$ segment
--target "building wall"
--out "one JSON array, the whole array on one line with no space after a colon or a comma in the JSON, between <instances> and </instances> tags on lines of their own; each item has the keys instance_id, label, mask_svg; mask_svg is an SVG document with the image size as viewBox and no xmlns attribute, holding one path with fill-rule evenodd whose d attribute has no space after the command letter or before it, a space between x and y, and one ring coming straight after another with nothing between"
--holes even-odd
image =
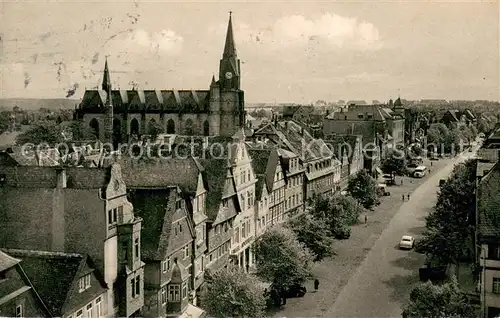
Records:
<instances>
[{"instance_id":1,"label":"building wall","mask_svg":"<svg viewBox=\"0 0 500 318\"><path fill-rule=\"evenodd\" d=\"M269 197L265 183L261 183L262 189L261 199L256 201L255 208L255 238L257 238L264 233L267 227L267 222L266 218L268 217L269 213Z\"/></svg>"},{"instance_id":2,"label":"building wall","mask_svg":"<svg viewBox=\"0 0 500 318\"><path fill-rule=\"evenodd\" d=\"M325 118L323 126L323 132L325 136L332 134L337 134L362 135L363 139L363 143L374 142L375 137L376 133L376 129L373 120L351 120L331 119Z\"/></svg>"},{"instance_id":3,"label":"building wall","mask_svg":"<svg viewBox=\"0 0 500 318\"><path fill-rule=\"evenodd\" d=\"M231 242L231 253L238 258L240 267L244 268L252 265L252 257L248 261L241 258L242 253L251 253L251 250L246 251L253 242L255 238L254 221L255 187L256 180L251 163L251 159L248 154L246 147L244 143L240 143L235 157L235 162L233 166L233 176L236 187L237 195L240 201L241 213L238 213L233 222L233 236Z\"/></svg>"},{"instance_id":4,"label":"building wall","mask_svg":"<svg viewBox=\"0 0 500 318\"><path fill-rule=\"evenodd\" d=\"M52 201L54 189L34 188L18 188L4 187L0 186L0 218L3 220L0 223L0 242L1 246L11 248L18 248L38 250L52 250Z\"/></svg>"}]
</instances>

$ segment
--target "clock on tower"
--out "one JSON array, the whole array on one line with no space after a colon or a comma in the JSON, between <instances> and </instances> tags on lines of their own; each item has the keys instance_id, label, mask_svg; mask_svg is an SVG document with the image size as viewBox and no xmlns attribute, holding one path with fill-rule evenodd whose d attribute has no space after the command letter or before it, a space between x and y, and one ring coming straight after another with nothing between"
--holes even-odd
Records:
<instances>
[{"instance_id":1,"label":"clock on tower","mask_svg":"<svg viewBox=\"0 0 500 318\"><path fill-rule=\"evenodd\" d=\"M226 72L225 75L226 79L228 79L228 80L232 78L232 76L233 76L231 72Z\"/></svg>"}]
</instances>

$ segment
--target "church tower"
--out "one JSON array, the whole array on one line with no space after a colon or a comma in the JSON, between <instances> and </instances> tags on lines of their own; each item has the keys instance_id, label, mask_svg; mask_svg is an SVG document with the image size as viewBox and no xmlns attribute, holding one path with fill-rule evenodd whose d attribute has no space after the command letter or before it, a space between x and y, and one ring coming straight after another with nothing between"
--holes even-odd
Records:
<instances>
[{"instance_id":1,"label":"church tower","mask_svg":"<svg viewBox=\"0 0 500 318\"><path fill-rule=\"evenodd\" d=\"M109 71L108 66L107 60L106 58L103 77L102 86L102 90L106 92L106 101L104 107L104 138L103 142L113 144L113 108L111 95L112 89Z\"/></svg>"},{"instance_id":2,"label":"church tower","mask_svg":"<svg viewBox=\"0 0 500 318\"><path fill-rule=\"evenodd\" d=\"M240 88L241 73L240 70L240 61L237 56L233 32L231 11L230 14L222 59L220 60L219 73L219 79L218 83L220 99L220 136L233 136L239 128L244 127L244 95Z\"/></svg>"}]
</instances>

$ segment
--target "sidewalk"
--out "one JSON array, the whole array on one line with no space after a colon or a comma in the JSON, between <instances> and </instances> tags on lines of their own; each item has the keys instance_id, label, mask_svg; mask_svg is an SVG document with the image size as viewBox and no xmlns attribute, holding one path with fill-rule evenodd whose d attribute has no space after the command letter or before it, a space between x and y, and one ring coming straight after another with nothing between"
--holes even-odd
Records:
<instances>
[{"instance_id":1,"label":"sidewalk","mask_svg":"<svg viewBox=\"0 0 500 318\"><path fill-rule=\"evenodd\" d=\"M429 160L424 160L424 164L431 169L431 173L420 179L404 177L396 177L396 185L386 187L392 195L385 197L381 197L381 204L372 211L367 211L368 223L364 225L364 215L361 216L360 224L353 226L350 239L335 242L334 249L337 254L333 258L329 258L313 265L313 274L320 280L319 291L314 293L313 280L306 283L308 293L302 298L287 299L287 304L280 310L268 313L275 317L319 317L326 316L325 312L332 306L341 290L355 271L402 204L401 195L405 194L405 201L407 200L406 195L412 192L427 179L455 159L442 159L434 162L431 168ZM401 178L403 179L403 185L399 185Z\"/></svg>"}]
</instances>

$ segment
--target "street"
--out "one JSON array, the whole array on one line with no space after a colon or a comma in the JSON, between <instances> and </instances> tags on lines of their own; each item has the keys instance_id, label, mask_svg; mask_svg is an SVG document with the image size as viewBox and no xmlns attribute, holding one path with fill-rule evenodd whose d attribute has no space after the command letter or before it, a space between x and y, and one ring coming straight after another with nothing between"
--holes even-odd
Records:
<instances>
[{"instance_id":1,"label":"street","mask_svg":"<svg viewBox=\"0 0 500 318\"><path fill-rule=\"evenodd\" d=\"M424 256L412 251L400 251L397 246L404 233L418 238L425 225L425 217L433 207L437 198L439 180L447 178L456 163L474 155L474 152L466 152L459 157L434 161L432 168L429 161L424 163L433 171L423 179L417 179L404 177L402 186L400 177L397 181L397 185L387 188L391 193L391 197L384 197L380 206L368 214L368 224L361 223L352 227L351 239L336 242L334 248L336 255L313 265L313 275L320 280L320 287L317 293L313 291L312 281L306 282L308 293L302 298L289 299L286 306L270 314L276 317L378 317L401 316L402 306L408 298L412 286L418 282L418 269L424 262ZM411 194L410 201L406 199L406 194ZM405 194L405 202L400 198Z\"/></svg>"},{"instance_id":2,"label":"street","mask_svg":"<svg viewBox=\"0 0 500 318\"><path fill-rule=\"evenodd\" d=\"M418 269L424 262L424 256L413 251L403 251L398 248L398 244L402 236L406 234L418 237L425 225L425 217L433 207L437 199L436 192L440 179L445 179L451 172L455 163L463 161L474 153L464 153L427 180L412 194L410 201L403 203L398 212L378 239L365 259L348 281L333 305L324 315L334 317L401 317L402 307L407 300L412 286L418 282Z\"/></svg>"}]
</instances>

